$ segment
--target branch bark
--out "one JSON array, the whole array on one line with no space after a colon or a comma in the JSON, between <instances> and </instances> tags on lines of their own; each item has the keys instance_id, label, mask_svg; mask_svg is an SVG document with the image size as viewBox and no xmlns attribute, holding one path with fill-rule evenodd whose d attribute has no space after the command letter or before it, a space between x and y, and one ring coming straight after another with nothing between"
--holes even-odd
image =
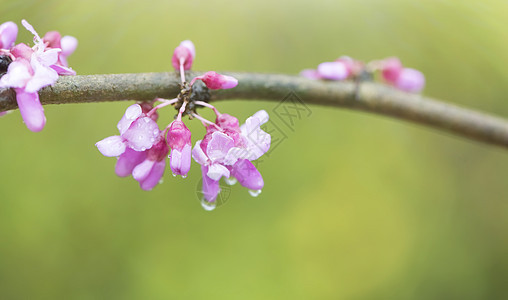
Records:
<instances>
[{"instance_id":1,"label":"branch bark","mask_svg":"<svg viewBox=\"0 0 508 300\"><path fill-rule=\"evenodd\" d=\"M498 117L449 104L426 97L406 93L381 84L370 82L355 83L350 81L334 82L311 80L296 76L269 74L223 72L239 79L239 85L233 89L226 90L210 91L212 101L231 99L250 99L274 101L282 101L291 91L306 104L314 104L367 111L429 126L475 140L508 148L508 121ZM180 92L178 73L142 73L135 74L86 75L61 77L56 84L39 91L42 104L58 104L129 100L150 101L156 97L173 98ZM11 90L0 90L0 111L16 109L15 93ZM188 79L199 74L194 72L188 72Z\"/></svg>"}]
</instances>

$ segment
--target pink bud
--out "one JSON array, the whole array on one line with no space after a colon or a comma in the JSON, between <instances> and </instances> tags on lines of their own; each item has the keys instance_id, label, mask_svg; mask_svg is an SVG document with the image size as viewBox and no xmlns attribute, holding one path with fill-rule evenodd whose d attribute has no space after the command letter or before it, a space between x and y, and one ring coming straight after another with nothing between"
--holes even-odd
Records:
<instances>
[{"instance_id":1,"label":"pink bud","mask_svg":"<svg viewBox=\"0 0 508 300\"><path fill-rule=\"evenodd\" d=\"M181 42L179 46L182 46L188 48L190 50L192 57L192 59L195 59L195 47L191 40L185 40Z\"/></svg>"},{"instance_id":2,"label":"pink bud","mask_svg":"<svg viewBox=\"0 0 508 300\"><path fill-rule=\"evenodd\" d=\"M48 46L52 48L61 48L61 34L57 31L49 31L51 32L47 32L43 38L43 42L48 43Z\"/></svg>"},{"instance_id":3,"label":"pink bud","mask_svg":"<svg viewBox=\"0 0 508 300\"><path fill-rule=\"evenodd\" d=\"M170 167L174 175L180 175L184 177L186 176L190 169L191 161L191 153L192 149L191 140L191 132L185 125L182 121L174 120L170 126L168 131L167 142L171 149L170 162Z\"/></svg>"},{"instance_id":4,"label":"pink bud","mask_svg":"<svg viewBox=\"0 0 508 300\"><path fill-rule=\"evenodd\" d=\"M238 84L238 80L233 77L219 74L213 71L209 71L204 74L204 75L194 78L191 83L198 79L202 80L209 89L227 89L236 87Z\"/></svg>"},{"instance_id":5,"label":"pink bud","mask_svg":"<svg viewBox=\"0 0 508 300\"><path fill-rule=\"evenodd\" d=\"M176 149L181 150L186 144L191 145L191 132L182 121L175 120L171 124L168 130L167 141L168 144L171 149Z\"/></svg>"},{"instance_id":6,"label":"pink bud","mask_svg":"<svg viewBox=\"0 0 508 300\"><path fill-rule=\"evenodd\" d=\"M0 49L10 49L14 44L17 36L18 30L18 26L14 23L9 21L4 23L0 25Z\"/></svg>"},{"instance_id":7,"label":"pink bud","mask_svg":"<svg viewBox=\"0 0 508 300\"><path fill-rule=\"evenodd\" d=\"M78 41L75 37L71 36L63 36L60 42L62 51L61 54L62 55L66 57L70 55L74 52L77 47L78 43Z\"/></svg>"},{"instance_id":8,"label":"pink bud","mask_svg":"<svg viewBox=\"0 0 508 300\"><path fill-rule=\"evenodd\" d=\"M317 71L321 78L332 80L343 80L347 78L348 76L348 71L346 65L342 62L325 62L318 65Z\"/></svg>"},{"instance_id":9,"label":"pink bud","mask_svg":"<svg viewBox=\"0 0 508 300\"><path fill-rule=\"evenodd\" d=\"M395 82L399 76L400 72L401 72L403 67L402 64L398 58L394 57L389 57L391 58L387 58L382 61L382 75L385 80L389 83L395 83Z\"/></svg>"},{"instance_id":10,"label":"pink bud","mask_svg":"<svg viewBox=\"0 0 508 300\"><path fill-rule=\"evenodd\" d=\"M235 117L224 113L217 117L216 121L215 123L220 127L224 129L231 129L231 130L240 132L240 128L238 119Z\"/></svg>"},{"instance_id":11,"label":"pink bud","mask_svg":"<svg viewBox=\"0 0 508 300\"><path fill-rule=\"evenodd\" d=\"M27 45L23 43L19 43L21 44L18 44L11 49L11 53L14 57L19 58L23 58L29 61L31 60L31 57L34 51Z\"/></svg>"},{"instance_id":12,"label":"pink bud","mask_svg":"<svg viewBox=\"0 0 508 300\"><path fill-rule=\"evenodd\" d=\"M420 92L424 88L425 82L425 78L423 74L419 71L414 69L408 68L403 68L395 82L395 86L400 89L409 92Z\"/></svg>"},{"instance_id":13,"label":"pink bud","mask_svg":"<svg viewBox=\"0 0 508 300\"><path fill-rule=\"evenodd\" d=\"M195 50L194 46L192 42L188 40L182 42L179 46L175 48L174 53L172 59L172 63L173 67L177 70L180 70L180 64L183 63L184 70L190 70L195 56Z\"/></svg>"}]
</instances>

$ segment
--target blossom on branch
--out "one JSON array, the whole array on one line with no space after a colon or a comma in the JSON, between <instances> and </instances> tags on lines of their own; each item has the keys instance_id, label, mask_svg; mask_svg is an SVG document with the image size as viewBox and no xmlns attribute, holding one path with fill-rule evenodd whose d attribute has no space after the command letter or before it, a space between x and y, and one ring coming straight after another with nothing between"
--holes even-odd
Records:
<instances>
[{"instance_id":1,"label":"blossom on branch","mask_svg":"<svg viewBox=\"0 0 508 300\"><path fill-rule=\"evenodd\" d=\"M4 23L0 27L0 55L8 56L11 61L8 66L6 74L0 78L0 88L13 88L16 93L16 98L21 115L28 129L35 132L41 131L44 127L46 122L46 118L44 114L44 110L39 100L38 91L43 88L54 84L60 75L75 75L76 73L68 67L66 57L74 51L77 45L77 40L72 37L68 37L64 43L66 49L65 54L63 54L61 38L59 32L51 32L45 35L46 40L42 39L35 30L26 20L22 20L22 25L34 35L34 40L35 46L31 48L27 45L22 43L14 45L17 33L17 26L11 22Z\"/></svg>"}]
</instances>

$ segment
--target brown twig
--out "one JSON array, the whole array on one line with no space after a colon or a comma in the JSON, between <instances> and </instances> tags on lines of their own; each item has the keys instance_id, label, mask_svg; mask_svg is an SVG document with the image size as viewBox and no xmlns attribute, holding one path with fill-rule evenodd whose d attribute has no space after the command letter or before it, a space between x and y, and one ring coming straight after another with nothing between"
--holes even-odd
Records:
<instances>
[{"instance_id":1,"label":"brown twig","mask_svg":"<svg viewBox=\"0 0 508 300\"><path fill-rule=\"evenodd\" d=\"M211 101L231 99L250 99L274 101L280 101L291 92L306 104L315 104L361 110L388 116L430 126L472 139L501 146L508 147L508 121L494 116L449 104L423 96L405 93L384 85L370 82L357 83L348 81L340 82L331 82L311 80L296 76L268 74L223 72L239 79L239 85L235 88L227 90L211 91ZM180 92L179 73L141 73L133 74L89 75L61 77L56 84L40 91L41 104L57 104L133 100L152 100L156 97L172 98ZM0 90L0 112L17 108L14 91L10 90ZM189 73L187 78L191 78L199 73Z\"/></svg>"}]
</instances>

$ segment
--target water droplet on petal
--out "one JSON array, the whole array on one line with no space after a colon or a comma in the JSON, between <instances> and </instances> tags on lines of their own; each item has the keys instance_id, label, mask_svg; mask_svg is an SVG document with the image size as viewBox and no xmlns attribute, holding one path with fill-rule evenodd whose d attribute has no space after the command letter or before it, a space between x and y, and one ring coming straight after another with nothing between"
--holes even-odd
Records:
<instances>
[{"instance_id":1,"label":"water droplet on petal","mask_svg":"<svg viewBox=\"0 0 508 300\"><path fill-rule=\"evenodd\" d=\"M262 190L249 190L249 194L253 197L255 197L259 196L260 193L261 195Z\"/></svg>"},{"instance_id":2,"label":"water droplet on petal","mask_svg":"<svg viewBox=\"0 0 508 300\"><path fill-rule=\"evenodd\" d=\"M158 135L159 134L159 130L158 129L154 129L153 133L154 135Z\"/></svg>"},{"instance_id":3,"label":"water droplet on petal","mask_svg":"<svg viewBox=\"0 0 508 300\"><path fill-rule=\"evenodd\" d=\"M185 178L183 179L187 178L187 175L182 175L182 178Z\"/></svg>"},{"instance_id":4,"label":"water droplet on petal","mask_svg":"<svg viewBox=\"0 0 508 300\"><path fill-rule=\"evenodd\" d=\"M237 183L237 179L235 177L231 177L229 178L225 178L225 180L226 184L231 185L233 185Z\"/></svg>"},{"instance_id":5,"label":"water droplet on petal","mask_svg":"<svg viewBox=\"0 0 508 300\"><path fill-rule=\"evenodd\" d=\"M203 208L207 211L211 211L215 209L216 207L216 203L214 202L209 202L204 199L204 198L201 200L201 204Z\"/></svg>"},{"instance_id":6,"label":"water droplet on petal","mask_svg":"<svg viewBox=\"0 0 508 300\"><path fill-rule=\"evenodd\" d=\"M177 175L173 173L172 172L173 177L176 177Z\"/></svg>"}]
</instances>

